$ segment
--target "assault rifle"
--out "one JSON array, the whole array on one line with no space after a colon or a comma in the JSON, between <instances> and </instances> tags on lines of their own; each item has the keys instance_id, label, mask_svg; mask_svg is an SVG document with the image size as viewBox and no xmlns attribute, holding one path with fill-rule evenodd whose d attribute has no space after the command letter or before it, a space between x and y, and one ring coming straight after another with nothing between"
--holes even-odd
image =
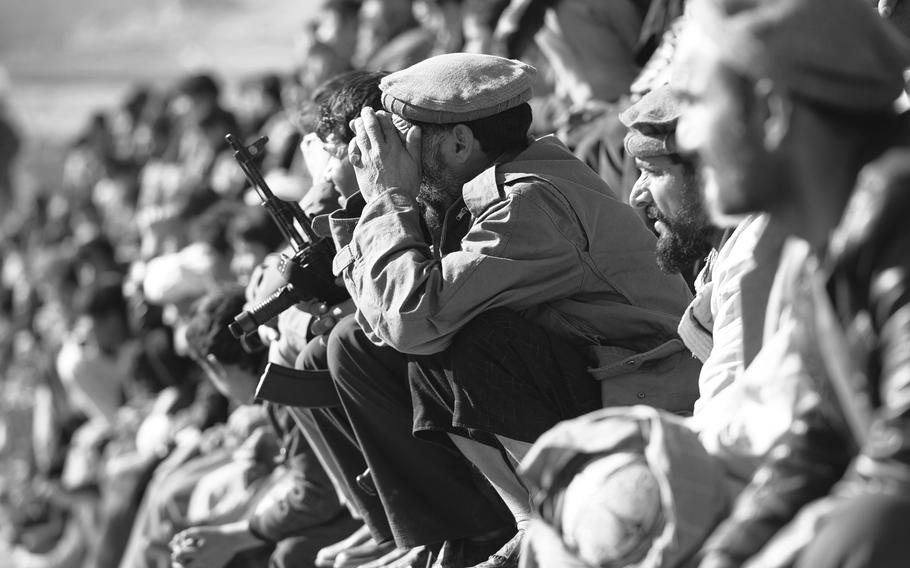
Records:
<instances>
[{"instance_id":1,"label":"assault rifle","mask_svg":"<svg viewBox=\"0 0 910 568\"><path fill-rule=\"evenodd\" d=\"M230 133L224 137L234 151L234 157L247 179L258 194L262 203L293 250L293 255L282 255L278 268L286 284L252 308L237 315L229 326L231 334L241 339L256 332L258 326L266 323L297 303L317 299L329 305L337 304L348 297L346 289L336 283L330 267L336 251L332 239L318 236L311 226L311 221L297 202L286 202L276 197L267 184L256 161L269 139L263 136L248 146L244 146Z\"/></svg>"}]
</instances>

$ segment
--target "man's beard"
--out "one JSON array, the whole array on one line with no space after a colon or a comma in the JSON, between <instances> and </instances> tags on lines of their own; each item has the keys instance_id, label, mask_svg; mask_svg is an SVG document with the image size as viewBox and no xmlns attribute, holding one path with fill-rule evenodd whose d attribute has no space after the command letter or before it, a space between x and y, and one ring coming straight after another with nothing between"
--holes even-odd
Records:
<instances>
[{"instance_id":1,"label":"man's beard","mask_svg":"<svg viewBox=\"0 0 910 568\"><path fill-rule=\"evenodd\" d=\"M417 200L423 209L424 219L431 233L437 237L441 231L446 212L461 195L462 187L464 182L445 167L437 149L431 147L423 149L422 173Z\"/></svg>"},{"instance_id":2,"label":"man's beard","mask_svg":"<svg viewBox=\"0 0 910 568\"><path fill-rule=\"evenodd\" d=\"M657 264L660 269L669 273L688 273L695 267L696 263L704 259L712 249L719 230L712 223L703 208L698 189L690 186L683 190L683 198L681 208L670 218L657 210L655 219L662 222L667 229L659 235L656 250Z\"/></svg>"}]
</instances>

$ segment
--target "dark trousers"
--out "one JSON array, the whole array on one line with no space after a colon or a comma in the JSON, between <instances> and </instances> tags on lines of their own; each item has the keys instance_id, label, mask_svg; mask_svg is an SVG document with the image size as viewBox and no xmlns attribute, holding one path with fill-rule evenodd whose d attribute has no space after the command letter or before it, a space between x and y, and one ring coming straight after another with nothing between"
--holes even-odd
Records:
<instances>
[{"instance_id":1,"label":"dark trousers","mask_svg":"<svg viewBox=\"0 0 910 568\"><path fill-rule=\"evenodd\" d=\"M344 484L348 495L354 500L353 506L361 516L376 541L382 543L393 540L393 535L381 501L378 496L367 492L356 482L356 478L366 471L368 467L345 411L342 407L311 408L314 420L332 455L343 472L343 479L338 480ZM326 344L315 338L302 349L295 363L296 368L307 370L327 370Z\"/></svg>"},{"instance_id":2,"label":"dark trousers","mask_svg":"<svg viewBox=\"0 0 910 568\"><path fill-rule=\"evenodd\" d=\"M308 528L299 536L287 538L277 543L269 559L269 568L315 568L315 559L318 552L323 548L339 541L353 533L360 525L345 512L332 521Z\"/></svg>"},{"instance_id":3,"label":"dark trousers","mask_svg":"<svg viewBox=\"0 0 910 568\"><path fill-rule=\"evenodd\" d=\"M910 566L910 497L899 497L883 494L866 494L850 499L836 509L820 532L802 554L796 564L796 568L896 568Z\"/></svg>"},{"instance_id":4,"label":"dark trousers","mask_svg":"<svg viewBox=\"0 0 910 568\"><path fill-rule=\"evenodd\" d=\"M452 344L445 352L431 356L412 357L409 376L414 410L413 428L416 436L437 441L442 433L455 434L497 447L496 435L531 443L560 421L576 417L601 408L600 384L588 374L588 357L584 347L567 342L509 309L497 308L483 313L470 322L456 335Z\"/></svg>"},{"instance_id":5,"label":"dark trousers","mask_svg":"<svg viewBox=\"0 0 910 568\"><path fill-rule=\"evenodd\" d=\"M357 441L371 470L372 478L384 506L396 544L409 547L486 534L506 528L514 522L509 512L448 439L436 444L413 437L413 407L408 377L408 358L393 349L372 344L351 316L343 320L333 329L328 342L328 364Z\"/></svg>"}]
</instances>

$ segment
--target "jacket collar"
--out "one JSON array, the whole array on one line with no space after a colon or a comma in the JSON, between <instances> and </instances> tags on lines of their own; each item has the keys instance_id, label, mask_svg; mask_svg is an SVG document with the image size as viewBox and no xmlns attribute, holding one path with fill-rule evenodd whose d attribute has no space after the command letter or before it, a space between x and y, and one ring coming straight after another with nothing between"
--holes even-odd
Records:
<instances>
[{"instance_id":1,"label":"jacket collar","mask_svg":"<svg viewBox=\"0 0 910 568\"><path fill-rule=\"evenodd\" d=\"M477 218L492 204L502 200L504 196L497 179L497 168L500 163L496 162L471 180L464 184L462 191L464 202L472 217Z\"/></svg>"},{"instance_id":2,"label":"jacket collar","mask_svg":"<svg viewBox=\"0 0 910 568\"><path fill-rule=\"evenodd\" d=\"M519 151L501 154L490 166L464 185L462 189L462 193L465 205L472 216L476 218L491 205L505 198L505 193L501 186L512 178L528 176L521 171L525 168L519 163L535 160L545 159L553 153L552 142L556 137L548 136L535 141L529 138L528 145Z\"/></svg>"}]
</instances>

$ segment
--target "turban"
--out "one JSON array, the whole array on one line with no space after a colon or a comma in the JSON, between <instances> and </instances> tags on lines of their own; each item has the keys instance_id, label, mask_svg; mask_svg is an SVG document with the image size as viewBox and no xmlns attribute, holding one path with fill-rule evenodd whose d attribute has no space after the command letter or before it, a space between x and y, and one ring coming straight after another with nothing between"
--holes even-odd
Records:
<instances>
[{"instance_id":1,"label":"turban","mask_svg":"<svg viewBox=\"0 0 910 568\"><path fill-rule=\"evenodd\" d=\"M694 32L707 37L715 46L722 61L736 71L752 79L767 78L797 96L820 105L859 112L883 110L891 106L903 89L902 73L910 60L910 47L896 30L881 19L867 0L693 0L687 12Z\"/></svg>"}]
</instances>

